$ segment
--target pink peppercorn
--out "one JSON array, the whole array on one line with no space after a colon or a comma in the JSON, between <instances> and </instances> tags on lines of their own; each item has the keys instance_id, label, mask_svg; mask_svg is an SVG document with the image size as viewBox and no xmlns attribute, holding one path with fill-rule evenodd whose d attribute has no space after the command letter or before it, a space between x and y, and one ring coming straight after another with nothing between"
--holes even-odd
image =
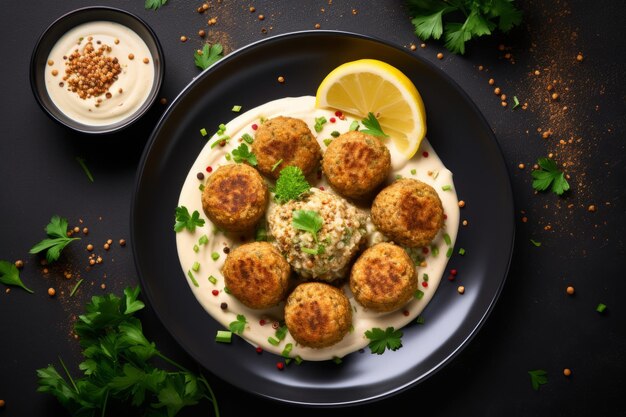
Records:
<instances>
[{"instance_id":1,"label":"pink peppercorn","mask_svg":"<svg viewBox=\"0 0 626 417\"><path fill-rule=\"evenodd\" d=\"M283 370L285 366L283 362L278 362L276 365L277 369L282 370Z\"/></svg>"},{"instance_id":2,"label":"pink peppercorn","mask_svg":"<svg viewBox=\"0 0 626 417\"><path fill-rule=\"evenodd\" d=\"M214 289L213 291L212 289L212 294L215 296L219 295L219 291Z\"/></svg>"}]
</instances>

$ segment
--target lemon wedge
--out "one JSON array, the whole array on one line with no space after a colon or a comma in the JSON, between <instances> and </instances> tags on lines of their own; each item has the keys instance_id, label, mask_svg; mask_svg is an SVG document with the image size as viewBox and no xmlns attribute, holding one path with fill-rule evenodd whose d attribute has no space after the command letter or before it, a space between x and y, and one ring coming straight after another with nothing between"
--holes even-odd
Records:
<instances>
[{"instance_id":1,"label":"lemon wedge","mask_svg":"<svg viewBox=\"0 0 626 417\"><path fill-rule=\"evenodd\" d=\"M398 154L407 160L415 155L426 133L426 115L423 101L415 85L405 74L395 67L383 61L372 59L361 59L342 64L333 70L323 79L316 92L316 107L335 109L362 119L367 117L370 111L376 116L382 129L390 138L387 144L393 154Z\"/></svg>"}]
</instances>

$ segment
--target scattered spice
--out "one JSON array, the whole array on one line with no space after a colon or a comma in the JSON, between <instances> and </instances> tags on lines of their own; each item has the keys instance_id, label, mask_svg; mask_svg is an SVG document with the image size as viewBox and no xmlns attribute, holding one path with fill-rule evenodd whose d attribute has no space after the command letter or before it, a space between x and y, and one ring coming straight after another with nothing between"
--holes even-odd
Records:
<instances>
[{"instance_id":1,"label":"scattered spice","mask_svg":"<svg viewBox=\"0 0 626 417\"><path fill-rule=\"evenodd\" d=\"M572 372L571 369L567 368L566 367L563 371L563 375L567 377L571 376Z\"/></svg>"},{"instance_id":2,"label":"scattered spice","mask_svg":"<svg viewBox=\"0 0 626 417\"><path fill-rule=\"evenodd\" d=\"M50 297L51 297L55 296L56 292L56 290L54 288L50 287L47 292Z\"/></svg>"},{"instance_id":3,"label":"scattered spice","mask_svg":"<svg viewBox=\"0 0 626 417\"><path fill-rule=\"evenodd\" d=\"M443 53L439 52L436 56L439 60L443 59L444 56Z\"/></svg>"},{"instance_id":4,"label":"scattered spice","mask_svg":"<svg viewBox=\"0 0 626 417\"><path fill-rule=\"evenodd\" d=\"M460 294L464 294L465 290L465 287L463 286L459 286L457 289L458 293Z\"/></svg>"},{"instance_id":5,"label":"scattered spice","mask_svg":"<svg viewBox=\"0 0 626 417\"><path fill-rule=\"evenodd\" d=\"M575 288L572 286L568 286L566 289L566 293L569 295L573 295L575 292Z\"/></svg>"}]
</instances>

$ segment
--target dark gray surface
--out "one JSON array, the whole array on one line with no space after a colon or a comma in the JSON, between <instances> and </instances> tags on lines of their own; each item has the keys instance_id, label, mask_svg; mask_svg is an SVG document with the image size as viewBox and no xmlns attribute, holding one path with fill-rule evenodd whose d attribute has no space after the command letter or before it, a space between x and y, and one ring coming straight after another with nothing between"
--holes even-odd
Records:
<instances>
[{"instance_id":1,"label":"dark gray surface","mask_svg":"<svg viewBox=\"0 0 626 417\"><path fill-rule=\"evenodd\" d=\"M433 62L453 78L477 104L492 127L505 156L514 190L517 229L515 254L505 288L489 320L463 352L438 373L416 387L388 399L357 407L323 410L288 406L248 394L227 384L217 375L207 375L217 396L223 416L241 415L246 410L304 415L370 415L408 410L440 416L551 416L626 415L621 397L625 381L626 321L621 300L625 292L624 267L624 128L626 91L622 79L624 41L620 24L626 16L626 9L618 2L553 2L521 1L526 23L507 37L496 36L473 43L464 58L445 52L443 61L435 58L442 45L434 41L414 52ZM54 398L36 392L35 370L55 361L60 354L72 368L80 361L78 345L69 335L71 321L91 295L104 293L99 284L119 293L125 286L138 283L130 245L102 252L105 262L90 272L83 271L87 256L83 244L90 241L99 247L106 239L130 238L130 208L137 165L145 143L165 107L157 103L140 123L118 137L91 138L70 132L50 120L37 105L28 82L28 65L33 46L41 31L63 13L92 3L79 1L29 3L6 1L0 19L3 63L0 95L4 99L0 139L0 216L0 259L27 261L21 277L36 293L32 295L15 289L9 294L0 293L0 322L2 326L0 373L0 396L7 404L0 412L6 416L65 415ZM219 24L208 27L206 16L195 13L198 3L172 0L158 12L144 10L142 0L103 2L136 13L146 20L158 35L166 55L167 71L161 95L171 100L200 72L193 64L192 54L202 43L194 33L203 28L230 51L275 34L314 28L347 30L379 37L405 48L416 40L403 2L288 1L256 2L257 14L247 12L248 4L228 2L213 5ZM43 228L53 213L67 217L72 225L83 219L91 234L64 255L72 270L80 272L85 281L75 297L67 297L71 285L58 270L45 276L29 248L43 237ZM552 151L559 162L570 161L571 193L563 199L551 194L533 194L529 165ZM150 308L140 314L146 332L166 354L193 368L193 362L170 336ZM492 76L508 95L530 103L527 112L504 110L486 82ZM545 85L552 79L563 80L561 102L571 110L565 117L542 101ZM550 382L533 392L527 370L546 369ZM74 158L85 157L96 181L90 184ZM183 415L211 415L208 403L186 410ZM497 47L501 42L512 49L514 64ZM50 299L45 292L50 285L66 292ZM536 130L552 128L556 134L545 141ZM594 310L600 301L609 307L602 316ZM565 287L574 284L577 295L568 298ZM558 146L558 140L573 137L571 146ZM580 50L586 58L579 66L574 58ZM574 371L570 379L562 376L563 367ZM529 238L543 242L541 248L531 245ZM191 39L184 44L179 39L183 33ZM586 211L591 203L597 206L597 212ZM541 72L539 79L531 74L537 67ZM256 19L259 12L267 16L263 22Z\"/></svg>"}]
</instances>

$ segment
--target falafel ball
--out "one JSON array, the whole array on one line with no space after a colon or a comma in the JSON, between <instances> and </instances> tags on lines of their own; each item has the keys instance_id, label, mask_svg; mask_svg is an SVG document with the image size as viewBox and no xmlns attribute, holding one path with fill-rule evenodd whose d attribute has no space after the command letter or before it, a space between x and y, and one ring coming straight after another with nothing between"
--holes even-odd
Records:
<instances>
[{"instance_id":1,"label":"falafel ball","mask_svg":"<svg viewBox=\"0 0 626 417\"><path fill-rule=\"evenodd\" d=\"M288 166L298 166L306 176L312 173L317 167L321 158L321 147L306 123L301 119L290 117L278 116L267 120L260 125L256 131L254 141L251 146L253 152L256 156L258 162L257 169L264 175L273 179L277 179L281 170Z\"/></svg>"},{"instance_id":2,"label":"falafel ball","mask_svg":"<svg viewBox=\"0 0 626 417\"><path fill-rule=\"evenodd\" d=\"M433 187L416 179L403 178L396 181L379 192L374 199L371 209L371 219L375 226L385 235L396 243L410 247L422 247L428 245L435 237L444 224L444 213L441 199Z\"/></svg>"},{"instance_id":3,"label":"falafel ball","mask_svg":"<svg viewBox=\"0 0 626 417\"><path fill-rule=\"evenodd\" d=\"M202 195L202 204L205 214L217 227L227 231L233 231L237 232L246 231L253 228L265 214L269 198L268 188L262 176L251 166L244 164L229 164L218 167L207 179Z\"/></svg>"},{"instance_id":4,"label":"falafel ball","mask_svg":"<svg viewBox=\"0 0 626 417\"><path fill-rule=\"evenodd\" d=\"M368 197L385 181L391 171L391 159L389 150L383 142L374 136L357 131L347 131L331 141L322 158L322 169L333 189L340 194L348 198L361 199Z\"/></svg>"},{"instance_id":5,"label":"falafel ball","mask_svg":"<svg viewBox=\"0 0 626 417\"><path fill-rule=\"evenodd\" d=\"M254 309L262 309L272 307L278 304L286 298L289 288L289 279L291 272L290 266L275 247L267 242L251 242L242 245L230 251L225 261L222 273L225 279L225 283L231 294L247 307Z\"/></svg>"},{"instance_id":6,"label":"falafel ball","mask_svg":"<svg viewBox=\"0 0 626 417\"><path fill-rule=\"evenodd\" d=\"M417 272L411 259L404 249L394 243L382 242L370 247L363 252L353 265L350 276L350 288L356 301L365 307L378 312L389 312L399 309L411 299L418 286Z\"/></svg>"},{"instance_id":7,"label":"falafel ball","mask_svg":"<svg viewBox=\"0 0 626 417\"><path fill-rule=\"evenodd\" d=\"M299 344L313 348L324 348L335 344L342 340L351 328L352 318L352 309L349 301L343 290L327 283L319 282L306 282L297 286L288 297L284 311L285 323L291 335Z\"/></svg>"}]
</instances>

